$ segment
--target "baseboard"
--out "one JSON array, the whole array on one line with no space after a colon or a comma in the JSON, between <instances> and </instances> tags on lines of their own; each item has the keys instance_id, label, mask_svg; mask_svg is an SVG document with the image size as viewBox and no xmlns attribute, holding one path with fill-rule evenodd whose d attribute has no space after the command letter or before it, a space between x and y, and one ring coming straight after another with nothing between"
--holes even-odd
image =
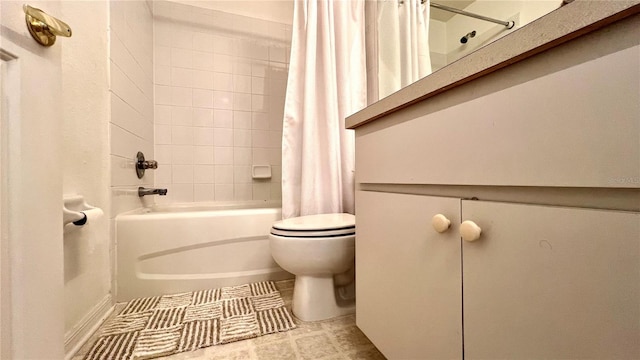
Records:
<instances>
[{"instance_id":1,"label":"baseboard","mask_svg":"<svg viewBox=\"0 0 640 360\"><path fill-rule=\"evenodd\" d=\"M80 322L65 334L65 360L70 360L98 328L111 313L113 310L112 294L107 294L88 314L84 316Z\"/></svg>"}]
</instances>

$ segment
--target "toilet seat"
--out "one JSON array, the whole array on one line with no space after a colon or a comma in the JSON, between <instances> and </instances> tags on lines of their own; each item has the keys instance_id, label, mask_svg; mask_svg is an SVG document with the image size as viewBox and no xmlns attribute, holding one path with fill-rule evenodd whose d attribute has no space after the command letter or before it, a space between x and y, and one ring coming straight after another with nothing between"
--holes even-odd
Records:
<instances>
[{"instance_id":1,"label":"toilet seat","mask_svg":"<svg viewBox=\"0 0 640 360\"><path fill-rule=\"evenodd\" d=\"M323 238L355 235L355 216L351 214L341 213L336 214L328 214L310 215L285 219L277 222L272 225L271 234L276 236L310 238Z\"/></svg>"}]
</instances>

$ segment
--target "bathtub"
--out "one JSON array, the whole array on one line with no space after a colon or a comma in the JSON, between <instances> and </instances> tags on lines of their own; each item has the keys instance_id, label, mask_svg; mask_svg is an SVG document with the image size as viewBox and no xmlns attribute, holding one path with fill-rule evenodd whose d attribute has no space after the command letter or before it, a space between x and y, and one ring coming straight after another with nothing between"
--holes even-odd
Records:
<instances>
[{"instance_id":1,"label":"bathtub","mask_svg":"<svg viewBox=\"0 0 640 360\"><path fill-rule=\"evenodd\" d=\"M201 203L155 206L121 214L115 220L116 247L117 251L116 298L119 302L135 298L229 286L258 281L290 279L295 276L286 272L275 263L270 254L268 235L272 223L282 218L279 204L264 202L222 203Z\"/></svg>"}]
</instances>

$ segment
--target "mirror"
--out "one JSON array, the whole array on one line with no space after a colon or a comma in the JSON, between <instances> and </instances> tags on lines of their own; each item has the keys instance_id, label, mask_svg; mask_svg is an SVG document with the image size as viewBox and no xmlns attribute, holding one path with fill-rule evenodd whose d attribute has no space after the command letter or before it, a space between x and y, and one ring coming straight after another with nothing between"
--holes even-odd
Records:
<instances>
[{"instance_id":1,"label":"mirror","mask_svg":"<svg viewBox=\"0 0 640 360\"><path fill-rule=\"evenodd\" d=\"M378 69L369 73L377 74L377 79L372 78L368 79L372 85L368 92L378 95L369 99L374 101L383 98L494 41L526 25L536 19L558 8L569 0L391 0L367 1L368 32L374 32L369 38L375 39L374 43L368 45L376 49L374 54L367 55L371 62L368 67Z\"/></svg>"}]
</instances>

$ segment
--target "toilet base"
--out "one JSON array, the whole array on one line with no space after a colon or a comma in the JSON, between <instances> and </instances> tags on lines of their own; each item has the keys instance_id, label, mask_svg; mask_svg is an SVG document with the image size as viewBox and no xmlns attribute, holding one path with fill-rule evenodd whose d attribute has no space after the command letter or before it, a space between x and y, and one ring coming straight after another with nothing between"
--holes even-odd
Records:
<instances>
[{"instance_id":1,"label":"toilet base","mask_svg":"<svg viewBox=\"0 0 640 360\"><path fill-rule=\"evenodd\" d=\"M302 321L317 321L354 313L355 311L355 298L343 299L339 294L341 293L334 286L334 282L333 275L307 276L302 276L298 275L295 279L292 307L293 314Z\"/></svg>"}]
</instances>

